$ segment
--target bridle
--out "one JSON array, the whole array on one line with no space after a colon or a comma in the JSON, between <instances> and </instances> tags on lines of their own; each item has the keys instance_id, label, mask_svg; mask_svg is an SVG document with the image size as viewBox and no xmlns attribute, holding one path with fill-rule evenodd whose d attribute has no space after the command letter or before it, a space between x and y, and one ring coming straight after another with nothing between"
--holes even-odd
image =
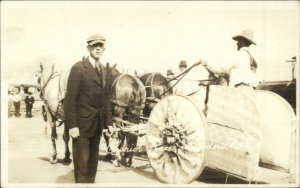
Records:
<instances>
[{"instance_id":1,"label":"bridle","mask_svg":"<svg viewBox=\"0 0 300 188\"><path fill-rule=\"evenodd\" d=\"M45 87L46 88L51 79L55 78L57 75L58 77L57 73L59 72L54 71L54 66L52 66L51 69L51 74L50 75L41 89L41 91L42 95L45 91ZM41 78L42 76L43 69L41 66ZM42 85L42 80L40 80L40 85Z\"/></svg>"}]
</instances>

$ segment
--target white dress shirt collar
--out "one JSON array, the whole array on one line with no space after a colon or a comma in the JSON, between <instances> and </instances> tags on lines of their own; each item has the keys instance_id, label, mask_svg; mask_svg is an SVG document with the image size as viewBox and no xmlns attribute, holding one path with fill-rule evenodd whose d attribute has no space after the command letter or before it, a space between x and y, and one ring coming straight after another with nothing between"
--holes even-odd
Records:
<instances>
[{"instance_id":1,"label":"white dress shirt collar","mask_svg":"<svg viewBox=\"0 0 300 188\"><path fill-rule=\"evenodd\" d=\"M89 56L88 57L89 62L90 61L94 68L96 68L96 60L93 58Z\"/></svg>"}]
</instances>

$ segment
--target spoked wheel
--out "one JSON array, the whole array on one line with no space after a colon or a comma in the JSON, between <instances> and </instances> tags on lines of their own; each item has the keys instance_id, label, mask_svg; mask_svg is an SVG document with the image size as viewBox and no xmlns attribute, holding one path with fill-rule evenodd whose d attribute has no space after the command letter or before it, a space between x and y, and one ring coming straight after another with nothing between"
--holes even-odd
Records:
<instances>
[{"instance_id":1,"label":"spoked wheel","mask_svg":"<svg viewBox=\"0 0 300 188\"><path fill-rule=\"evenodd\" d=\"M169 183L189 183L191 182L200 175L204 167L205 141L205 128L206 120L203 114L190 99L184 96L176 95L171 95L164 98L158 102L152 111L149 118L146 135L146 145L149 161L157 176L162 182Z\"/></svg>"}]
</instances>

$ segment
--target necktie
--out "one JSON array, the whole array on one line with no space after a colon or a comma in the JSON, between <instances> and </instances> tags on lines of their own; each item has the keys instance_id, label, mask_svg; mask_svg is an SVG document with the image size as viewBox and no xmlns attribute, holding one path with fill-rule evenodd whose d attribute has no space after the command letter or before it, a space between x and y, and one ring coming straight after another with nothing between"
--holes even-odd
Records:
<instances>
[{"instance_id":1,"label":"necktie","mask_svg":"<svg viewBox=\"0 0 300 188\"><path fill-rule=\"evenodd\" d=\"M99 76L101 73L101 68L100 63L101 62L97 61L95 63L95 69Z\"/></svg>"},{"instance_id":2,"label":"necktie","mask_svg":"<svg viewBox=\"0 0 300 188\"><path fill-rule=\"evenodd\" d=\"M95 69L99 77L99 78L102 85L102 69L99 61L96 61L95 64Z\"/></svg>"}]
</instances>

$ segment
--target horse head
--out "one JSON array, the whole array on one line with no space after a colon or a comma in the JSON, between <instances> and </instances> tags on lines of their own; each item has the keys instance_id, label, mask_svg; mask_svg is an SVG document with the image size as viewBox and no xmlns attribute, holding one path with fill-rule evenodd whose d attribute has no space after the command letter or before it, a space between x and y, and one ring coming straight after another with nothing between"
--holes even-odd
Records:
<instances>
[{"instance_id":1,"label":"horse head","mask_svg":"<svg viewBox=\"0 0 300 188\"><path fill-rule=\"evenodd\" d=\"M107 62L106 66L107 72L107 79L108 83L109 83L113 84L112 83L120 74L120 73L116 67L116 64L114 64L111 68L110 66L108 62Z\"/></svg>"},{"instance_id":2,"label":"horse head","mask_svg":"<svg viewBox=\"0 0 300 188\"><path fill-rule=\"evenodd\" d=\"M141 76L140 79L145 86L146 88L146 95L147 99L146 102L146 106L144 109L144 114L145 116L149 116L151 111L159 99L163 98L163 97L168 95L172 93L172 89L170 83L165 76L158 72L155 72L151 73L147 73Z\"/></svg>"},{"instance_id":3,"label":"horse head","mask_svg":"<svg viewBox=\"0 0 300 188\"><path fill-rule=\"evenodd\" d=\"M129 110L132 115L139 118L142 114L143 110L145 106L146 96L146 90L143 84L137 77L133 77L133 78L135 81L134 83L133 81L132 88L133 86L132 95L129 104Z\"/></svg>"},{"instance_id":4,"label":"horse head","mask_svg":"<svg viewBox=\"0 0 300 188\"><path fill-rule=\"evenodd\" d=\"M52 78L54 78L57 72L55 72L55 68L54 64L43 62L41 62L39 68L40 66L40 71L39 69L36 75L37 77L37 81L39 85L40 91L40 96L43 100L44 91L47 85Z\"/></svg>"},{"instance_id":5,"label":"horse head","mask_svg":"<svg viewBox=\"0 0 300 188\"><path fill-rule=\"evenodd\" d=\"M112 90L113 114L116 116L122 117L126 114L129 119L139 119L140 116L143 108L144 108L146 96L145 88L143 85L141 81L134 76L127 74L121 74L121 75L117 77L112 86Z\"/></svg>"}]
</instances>

